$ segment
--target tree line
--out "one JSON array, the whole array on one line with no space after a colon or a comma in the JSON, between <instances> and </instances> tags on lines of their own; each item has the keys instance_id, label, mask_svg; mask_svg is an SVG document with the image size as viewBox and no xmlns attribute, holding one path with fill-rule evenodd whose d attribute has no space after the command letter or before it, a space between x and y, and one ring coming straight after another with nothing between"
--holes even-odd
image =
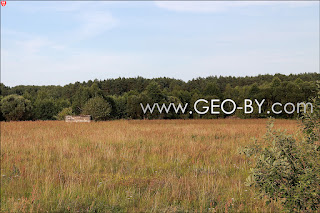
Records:
<instances>
[{"instance_id":1,"label":"tree line","mask_svg":"<svg viewBox=\"0 0 320 213\"><path fill-rule=\"evenodd\" d=\"M165 77L161 78L147 79L142 77L130 78L123 78L77 82L62 86L18 86L10 87L0 84L0 100L1 108L0 119L9 121L24 120L62 120L67 115L73 115L90 114L94 120L127 119L161 119L224 118L231 115L220 114L218 115L204 114L206 115L190 114L176 114L173 110L166 114L152 113L144 114L139 103L147 104L148 103L170 104L168 103L184 104L188 103L187 112L192 110L194 102L201 98L208 100L213 99L225 99L229 98L235 101L238 106L243 106L244 99L256 99L260 100L265 99L265 103L260 114L255 108L255 113L249 114L245 114L241 111L237 111L232 115L241 118L261 118L270 116L266 111L270 108L272 104L277 102L284 103L290 102L294 104L301 102L306 102L316 95L317 91L316 81L320 79L320 73L302 73L298 74L283 75L283 74L250 76L244 77L232 77L214 76L203 78L198 78L185 82L186 81ZM272 115L272 116L282 118L293 118L297 116L296 112L295 114L288 114Z\"/></svg>"}]
</instances>

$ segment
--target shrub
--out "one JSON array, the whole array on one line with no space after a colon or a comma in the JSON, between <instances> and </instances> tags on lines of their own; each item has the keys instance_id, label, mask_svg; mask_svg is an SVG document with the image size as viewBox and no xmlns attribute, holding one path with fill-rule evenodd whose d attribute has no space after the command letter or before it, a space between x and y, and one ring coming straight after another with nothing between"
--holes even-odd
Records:
<instances>
[{"instance_id":1,"label":"shrub","mask_svg":"<svg viewBox=\"0 0 320 213\"><path fill-rule=\"evenodd\" d=\"M278 201L282 203L285 210L292 212L307 211L315 211L320 209L320 160L319 139L320 135L319 120L319 113L320 105L319 103L320 94L314 101L315 110L314 113L307 112L302 117L302 129L305 135L298 137L294 137L279 130L273 130L273 120L269 121L267 133L262 141L255 140L254 144L244 149L242 153L255 158L255 166L251 169L251 173L245 184L257 188L260 196L268 198L268 203L272 200Z\"/></svg>"},{"instance_id":2,"label":"shrub","mask_svg":"<svg viewBox=\"0 0 320 213\"><path fill-rule=\"evenodd\" d=\"M92 119L95 120L99 121L100 120L106 120L110 118L110 114L112 109L110 104L101 97L96 97L88 100L88 101L85 105L82 113L85 114L91 115Z\"/></svg>"},{"instance_id":3,"label":"shrub","mask_svg":"<svg viewBox=\"0 0 320 213\"><path fill-rule=\"evenodd\" d=\"M41 100L37 100L34 104L34 113L35 118L41 120L53 120L58 112L58 110L55 104L54 100L50 99L45 99Z\"/></svg>"},{"instance_id":4,"label":"shrub","mask_svg":"<svg viewBox=\"0 0 320 213\"><path fill-rule=\"evenodd\" d=\"M60 111L57 116L54 117L58 120L64 120L65 118L65 116L70 115L72 115L72 107L67 107L69 108L65 108Z\"/></svg>"},{"instance_id":5,"label":"shrub","mask_svg":"<svg viewBox=\"0 0 320 213\"><path fill-rule=\"evenodd\" d=\"M6 120L18 121L19 120L26 120L30 118L32 106L30 101L21 96L17 95L11 95L4 97L1 101L1 109L2 113Z\"/></svg>"}]
</instances>

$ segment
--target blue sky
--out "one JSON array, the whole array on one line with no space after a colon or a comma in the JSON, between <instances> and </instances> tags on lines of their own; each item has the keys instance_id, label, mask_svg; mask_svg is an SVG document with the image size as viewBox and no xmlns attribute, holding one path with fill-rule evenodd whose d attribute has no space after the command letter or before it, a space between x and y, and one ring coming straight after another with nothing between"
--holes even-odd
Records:
<instances>
[{"instance_id":1,"label":"blue sky","mask_svg":"<svg viewBox=\"0 0 320 213\"><path fill-rule=\"evenodd\" d=\"M225 1L185 2L162 2L158 1L134 2L90 1L68 2L15 2L7 1L7 5L1 9L1 82L8 86L23 85L63 85L74 82L109 78L142 76L147 78L160 77L171 77L187 81L197 77L205 77L213 75L238 76L281 73L286 74L308 72L319 72L319 2L267 2L255 1L229 2Z\"/></svg>"}]
</instances>

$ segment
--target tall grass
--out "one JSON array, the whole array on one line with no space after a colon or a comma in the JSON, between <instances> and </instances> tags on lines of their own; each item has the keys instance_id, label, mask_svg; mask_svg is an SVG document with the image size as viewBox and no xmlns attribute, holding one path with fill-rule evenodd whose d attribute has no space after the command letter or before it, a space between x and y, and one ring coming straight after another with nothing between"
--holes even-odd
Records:
<instances>
[{"instance_id":1,"label":"tall grass","mask_svg":"<svg viewBox=\"0 0 320 213\"><path fill-rule=\"evenodd\" d=\"M139 121L120 121L81 123L68 123L57 121L13 122L1 122L1 212L96 212L181 212L185 211L202 212L272 212L281 210L280 206L276 204L266 206L263 201L255 197L254 190L243 185L249 173L250 161L243 155L238 155L238 148L247 145L251 137L261 137L266 131L266 120L161 120ZM298 129L296 121L288 120L277 120L275 126L280 127L294 134Z\"/></svg>"}]
</instances>

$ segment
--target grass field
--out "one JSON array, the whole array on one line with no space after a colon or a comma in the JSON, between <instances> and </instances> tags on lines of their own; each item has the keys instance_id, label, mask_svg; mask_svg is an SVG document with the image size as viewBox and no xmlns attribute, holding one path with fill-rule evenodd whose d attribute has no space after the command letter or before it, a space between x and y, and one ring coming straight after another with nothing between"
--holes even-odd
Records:
<instances>
[{"instance_id":1,"label":"grass field","mask_svg":"<svg viewBox=\"0 0 320 213\"><path fill-rule=\"evenodd\" d=\"M216 212L271 212L278 211L282 208L277 204L265 205L263 201L256 197L254 191L243 184L250 171L250 160L243 155L239 155L238 148L249 144L252 137L261 137L266 131L267 120L263 119L249 120L227 120L166 120L118 121L83 123L68 123L57 121L15 122L1 122L1 212L77 212L92 212L96 211L107 212ZM290 133L298 133L298 122L293 120L276 120L275 127L285 129Z\"/></svg>"}]
</instances>

